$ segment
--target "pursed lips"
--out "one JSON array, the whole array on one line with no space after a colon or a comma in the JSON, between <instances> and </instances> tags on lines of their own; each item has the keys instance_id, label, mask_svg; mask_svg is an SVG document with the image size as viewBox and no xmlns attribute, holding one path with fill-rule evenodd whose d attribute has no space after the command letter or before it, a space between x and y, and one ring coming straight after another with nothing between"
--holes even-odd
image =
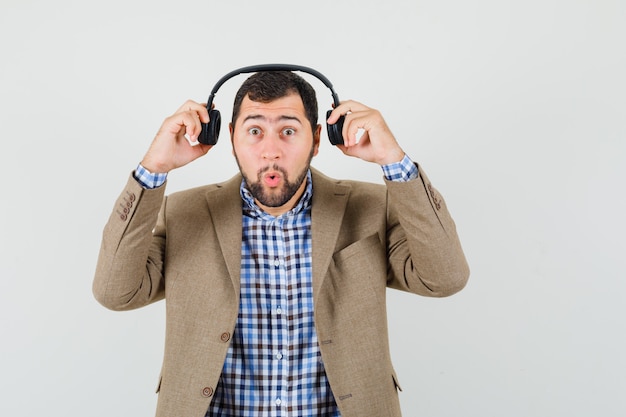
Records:
<instances>
[{"instance_id":1,"label":"pursed lips","mask_svg":"<svg viewBox=\"0 0 626 417\"><path fill-rule=\"evenodd\" d=\"M276 171L272 170L269 171L265 173L264 172L263 179L264 183L270 187L275 187L279 185L282 179L282 177L280 173Z\"/></svg>"}]
</instances>

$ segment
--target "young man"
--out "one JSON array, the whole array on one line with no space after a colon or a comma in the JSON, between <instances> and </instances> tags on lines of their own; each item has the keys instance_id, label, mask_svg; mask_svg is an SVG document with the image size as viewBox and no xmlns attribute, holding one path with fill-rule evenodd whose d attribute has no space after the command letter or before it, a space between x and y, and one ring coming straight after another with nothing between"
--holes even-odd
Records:
<instances>
[{"instance_id":1,"label":"young man","mask_svg":"<svg viewBox=\"0 0 626 417\"><path fill-rule=\"evenodd\" d=\"M204 105L189 100L173 115L167 118L117 201L104 231L94 283L94 296L107 308L119 310L135 309L161 299L166 299L166 338L157 409L158 417L181 416L399 416L398 384L389 354L385 292L387 287L433 297L449 296L463 288L470 274L455 228L444 202L423 171L405 155L379 112L354 101L344 101L332 111L327 122L332 125L344 114L342 153L381 165L386 185L332 180L309 166L321 142L314 88L292 71L258 72L245 81L236 96L230 129L232 148L241 172L231 180L165 196L165 174L208 153L211 145L191 145L210 118ZM364 133L356 140L360 128Z\"/></svg>"}]
</instances>

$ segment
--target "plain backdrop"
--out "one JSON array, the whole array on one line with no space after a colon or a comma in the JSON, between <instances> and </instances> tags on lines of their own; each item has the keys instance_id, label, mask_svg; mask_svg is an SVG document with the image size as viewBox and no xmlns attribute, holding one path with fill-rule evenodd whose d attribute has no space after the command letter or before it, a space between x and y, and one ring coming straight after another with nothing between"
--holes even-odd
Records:
<instances>
[{"instance_id":1,"label":"plain backdrop","mask_svg":"<svg viewBox=\"0 0 626 417\"><path fill-rule=\"evenodd\" d=\"M0 173L2 180L0 276L0 416L153 416L163 347L164 302L124 314L107 311L94 300L90 290L103 227L126 178L143 155L162 121L188 98L204 102L217 79L234 68L253 64L279 62L310 66L328 76L342 99L355 99L380 110L407 153L422 166L444 196L455 219L471 269L470 283L461 293L446 299L431 299L390 291L388 295L392 355L403 390L400 396L405 416L622 416L626 414L625 262L626 96L626 2L619 0L465 0L171 1L0 0ZM205 157L171 174L167 192L230 178L236 171L225 125L220 143ZM334 177L383 182L379 167L344 156L324 139L313 165ZM220 90L214 102L228 121L234 93L244 78L235 78ZM313 78L323 114L332 103L329 91Z\"/></svg>"}]
</instances>

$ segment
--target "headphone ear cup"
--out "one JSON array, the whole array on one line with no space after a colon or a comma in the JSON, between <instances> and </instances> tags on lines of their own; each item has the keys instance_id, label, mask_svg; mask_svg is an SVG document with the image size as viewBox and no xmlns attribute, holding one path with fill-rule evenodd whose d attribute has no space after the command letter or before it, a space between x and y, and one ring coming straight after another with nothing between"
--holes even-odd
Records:
<instances>
[{"instance_id":1,"label":"headphone ear cup","mask_svg":"<svg viewBox=\"0 0 626 417\"><path fill-rule=\"evenodd\" d=\"M209 123L202 123L202 130L200 136L198 137L198 141L203 144L210 145L214 145L217 143L220 131L221 125L221 116L218 110L213 109L209 111Z\"/></svg>"},{"instance_id":2,"label":"headphone ear cup","mask_svg":"<svg viewBox=\"0 0 626 417\"><path fill-rule=\"evenodd\" d=\"M344 143L342 133L345 116L341 116L334 124L327 124L327 131L329 140L332 145L343 145ZM327 110L326 118L330 117L332 110Z\"/></svg>"}]
</instances>

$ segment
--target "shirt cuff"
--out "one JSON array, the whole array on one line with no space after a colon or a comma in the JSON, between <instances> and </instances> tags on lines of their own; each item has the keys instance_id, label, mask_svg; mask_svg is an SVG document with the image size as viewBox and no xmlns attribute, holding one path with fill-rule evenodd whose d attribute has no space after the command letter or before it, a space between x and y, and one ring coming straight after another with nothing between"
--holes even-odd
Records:
<instances>
[{"instance_id":1,"label":"shirt cuff","mask_svg":"<svg viewBox=\"0 0 626 417\"><path fill-rule=\"evenodd\" d=\"M139 164L133 174L135 179L141 184L143 188L148 189L153 189L159 187L164 184L167 178L167 173L152 173L145 168L140 164Z\"/></svg>"},{"instance_id":2,"label":"shirt cuff","mask_svg":"<svg viewBox=\"0 0 626 417\"><path fill-rule=\"evenodd\" d=\"M398 162L385 165L382 166L383 172L386 179L390 181L404 182L418 178L418 169L416 164L405 154L402 160Z\"/></svg>"}]
</instances>

